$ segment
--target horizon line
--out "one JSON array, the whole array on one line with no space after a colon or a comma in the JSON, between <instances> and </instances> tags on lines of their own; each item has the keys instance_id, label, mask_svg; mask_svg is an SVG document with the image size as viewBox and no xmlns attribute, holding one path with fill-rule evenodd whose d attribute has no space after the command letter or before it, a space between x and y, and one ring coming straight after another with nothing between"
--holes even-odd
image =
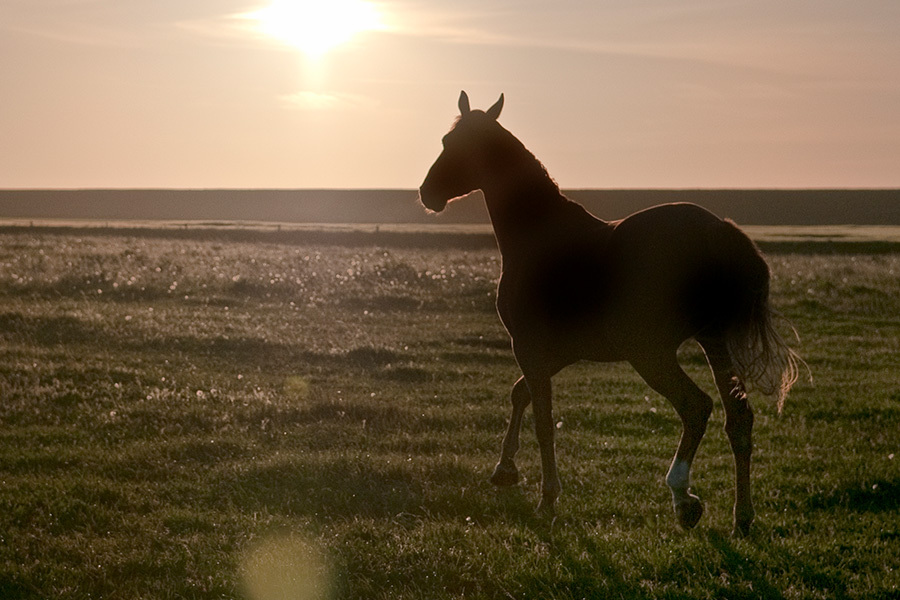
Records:
<instances>
[{"instance_id":1,"label":"horizon line","mask_svg":"<svg viewBox=\"0 0 900 600\"><path fill-rule=\"evenodd\" d=\"M417 193L419 188L394 187L213 187L41 187L0 187L0 193L13 192L402 192ZM734 191L778 191L782 192L797 191L900 191L900 184L894 187L874 186L849 186L845 187L823 186L811 186L735 187L727 186L721 187L683 186L660 187L560 187L560 191L583 192L629 192L684 191L711 192Z\"/></svg>"}]
</instances>

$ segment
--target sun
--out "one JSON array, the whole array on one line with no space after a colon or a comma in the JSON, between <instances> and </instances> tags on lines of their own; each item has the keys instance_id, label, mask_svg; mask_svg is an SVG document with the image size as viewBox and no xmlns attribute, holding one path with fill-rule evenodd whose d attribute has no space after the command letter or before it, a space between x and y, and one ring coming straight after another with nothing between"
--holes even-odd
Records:
<instances>
[{"instance_id":1,"label":"sun","mask_svg":"<svg viewBox=\"0 0 900 600\"><path fill-rule=\"evenodd\" d=\"M365 0L273 0L269 6L245 15L251 19L257 21L259 30L268 35L296 47L311 57L319 57L334 48L346 42L361 32L381 29L382 25L379 13L373 3Z\"/></svg>"}]
</instances>

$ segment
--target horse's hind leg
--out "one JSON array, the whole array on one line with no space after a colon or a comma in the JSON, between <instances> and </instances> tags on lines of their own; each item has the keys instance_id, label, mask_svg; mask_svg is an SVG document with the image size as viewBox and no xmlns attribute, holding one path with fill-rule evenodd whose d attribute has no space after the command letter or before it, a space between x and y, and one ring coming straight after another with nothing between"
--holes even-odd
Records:
<instances>
[{"instance_id":1,"label":"horse's hind leg","mask_svg":"<svg viewBox=\"0 0 900 600\"><path fill-rule=\"evenodd\" d=\"M712 400L684 372L677 361L674 350L671 354L652 360L647 357L631 362L643 379L656 391L668 399L674 406L682 421L682 435L674 458L666 477L666 483L670 487L673 497L673 504L679 524L686 529L694 528L702 515L703 508L699 498L690 492L690 471L692 462L706 429L707 423L712 410Z\"/></svg>"},{"instance_id":2,"label":"horse's hind leg","mask_svg":"<svg viewBox=\"0 0 900 600\"><path fill-rule=\"evenodd\" d=\"M511 396L512 412L507 430L503 440L500 460L496 466L490 480L495 486L512 486L518 482L518 471L514 462L514 458L519 448L519 436L523 415L532 398L524 377L521 377L514 385Z\"/></svg>"},{"instance_id":3,"label":"horse's hind leg","mask_svg":"<svg viewBox=\"0 0 900 600\"><path fill-rule=\"evenodd\" d=\"M723 342L705 340L701 343L706 353L725 409L726 417L725 429L734 454L735 470L734 535L748 535L754 516L750 488L750 477L752 442L753 413L742 385L735 377L731 359Z\"/></svg>"}]
</instances>

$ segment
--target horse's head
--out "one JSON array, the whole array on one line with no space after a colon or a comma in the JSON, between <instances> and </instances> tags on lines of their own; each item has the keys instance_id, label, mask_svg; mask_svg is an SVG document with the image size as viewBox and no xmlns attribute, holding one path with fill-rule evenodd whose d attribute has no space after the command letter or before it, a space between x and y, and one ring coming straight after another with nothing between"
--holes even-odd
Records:
<instances>
[{"instance_id":1,"label":"horse's head","mask_svg":"<svg viewBox=\"0 0 900 600\"><path fill-rule=\"evenodd\" d=\"M491 148L505 130L496 123L503 106L504 98L502 94L497 102L486 111L471 110L467 94L462 91L459 100L460 115L450 132L445 135L442 141L444 149L430 169L419 191L420 201L429 209L436 212L442 211L450 200L460 197L483 187L485 168Z\"/></svg>"}]
</instances>

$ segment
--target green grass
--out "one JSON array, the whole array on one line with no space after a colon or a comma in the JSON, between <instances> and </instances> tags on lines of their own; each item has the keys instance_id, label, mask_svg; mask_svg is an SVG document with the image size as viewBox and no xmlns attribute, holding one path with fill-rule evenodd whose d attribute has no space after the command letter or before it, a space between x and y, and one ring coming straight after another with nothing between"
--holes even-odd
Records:
<instances>
[{"instance_id":1,"label":"green grass","mask_svg":"<svg viewBox=\"0 0 900 600\"><path fill-rule=\"evenodd\" d=\"M772 403L758 397L753 478L758 521L750 539L730 538L731 457L718 408L695 463L693 481L708 509L696 531L682 532L675 524L663 478L680 432L675 412L625 365L576 365L555 378L558 453L564 490L555 522L535 517L541 467L530 419L525 424L519 467L526 480L513 490L496 490L488 483L508 414L508 392L518 373L492 305L499 258L488 249L351 247L64 232L49 235L38 229L0 234L0 598L900 598L900 318L900 253L842 250L771 253L774 301L802 334L799 349L815 374L815 384L798 383L780 417ZM686 345L682 362L710 393L713 385L698 351Z\"/></svg>"}]
</instances>

